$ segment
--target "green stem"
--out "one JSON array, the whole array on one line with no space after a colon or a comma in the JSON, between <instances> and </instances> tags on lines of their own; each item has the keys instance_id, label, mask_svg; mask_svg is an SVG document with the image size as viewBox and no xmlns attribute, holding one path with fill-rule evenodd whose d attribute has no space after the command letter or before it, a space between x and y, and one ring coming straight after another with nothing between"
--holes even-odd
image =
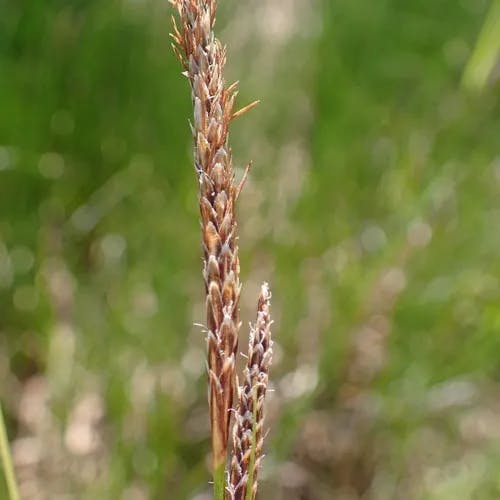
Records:
<instances>
[{"instance_id":1,"label":"green stem","mask_svg":"<svg viewBox=\"0 0 500 500\"><path fill-rule=\"evenodd\" d=\"M15 478L12 462L4 419L1 404L0 405L0 453L5 475L10 500L19 500L20 498Z\"/></svg>"},{"instance_id":2,"label":"green stem","mask_svg":"<svg viewBox=\"0 0 500 500\"><path fill-rule=\"evenodd\" d=\"M214 478L213 476L214 484L214 500L225 500L225 467L223 462L218 468L214 470Z\"/></svg>"},{"instance_id":3,"label":"green stem","mask_svg":"<svg viewBox=\"0 0 500 500\"><path fill-rule=\"evenodd\" d=\"M253 392L253 412L252 433L251 452L249 464L248 479L246 490L245 500L252 500L253 496L254 471L255 467L256 451L256 446L257 418L257 388L255 385Z\"/></svg>"}]
</instances>

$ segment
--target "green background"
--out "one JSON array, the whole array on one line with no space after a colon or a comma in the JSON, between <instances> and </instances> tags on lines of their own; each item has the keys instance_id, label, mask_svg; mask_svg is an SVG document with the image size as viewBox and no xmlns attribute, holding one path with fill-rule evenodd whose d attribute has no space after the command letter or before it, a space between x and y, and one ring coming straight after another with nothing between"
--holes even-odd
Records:
<instances>
[{"instance_id":1,"label":"green background","mask_svg":"<svg viewBox=\"0 0 500 500\"><path fill-rule=\"evenodd\" d=\"M239 105L261 98L261 105L233 124L231 140L238 179L248 159L255 161L238 209L243 283L241 349L245 346L260 281L269 280L273 294L275 354L267 422L269 429L260 489L262 499L500 499L500 120L498 71L476 92L462 88L462 75L478 38L491 3L481 0L374 0L221 1L217 30L228 49L227 80L240 80ZM170 48L168 2L147 0L0 0L0 390L23 499L205 499L209 489L209 443L203 332L196 324L204 319L197 199L188 123L191 112L188 85Z\"/></svg>"}]
</instances>

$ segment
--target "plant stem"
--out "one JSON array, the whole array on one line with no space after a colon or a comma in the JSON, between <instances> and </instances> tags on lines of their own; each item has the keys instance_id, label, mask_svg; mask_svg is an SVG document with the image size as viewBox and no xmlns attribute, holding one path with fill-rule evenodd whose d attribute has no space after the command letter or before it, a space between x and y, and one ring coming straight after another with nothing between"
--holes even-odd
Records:
<instances>
[{"instance_id":1,"label":"plant stem","mask_svg":"<svg viewBox=\"0 0 500 500\"><path fill-rule=\"evenodd\" d=\"M248 471L248 476L249 476L245 499L246 500L253 500L254 481L255 473L254 475L256 453L257 441L257 424L258 420L257 413L257 406L258 400L257 385L253 389L253 414L252 437L251 452Z\"/></svg>"},{"instance_id":2,"label":"plant stem","mask_svg":"<svg viewBox=\"0 0 500 500\"><path fill-rule=\"evenodd\" d=\"M1 404L0 405L0 453L4 471L9 495L10 500L19 500L20 498L15 478L9 446L7 434Z\"/></svg>"},{"instance_id":3,"label":"plant stem","mask_svg":"<svg viewBox=\"0 0 500 500\"><path fill-rule=\"evenodd\" d=\"M222 463L214 472L213 478L214 482L214 500L225 500L225 467Z\"/></svg>"}]
</instances>

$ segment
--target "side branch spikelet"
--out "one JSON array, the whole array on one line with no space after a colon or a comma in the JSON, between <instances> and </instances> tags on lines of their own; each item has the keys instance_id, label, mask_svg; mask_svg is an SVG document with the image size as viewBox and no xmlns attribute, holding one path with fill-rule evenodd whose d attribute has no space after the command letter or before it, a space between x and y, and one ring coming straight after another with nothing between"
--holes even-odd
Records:
<instances>
[{"instance_id":1,"label":"side branch spikelet","mask_svg":"<svg viewBox=\"0 0 500 500\"><path fill-rule=\"evenodd\" d=\"M272 359L272 350L270 304L271 295L267 283L264 283L261 288L257 309L257 319L255 325L251 326L248 353L247 363L243 373L243 383L238 389L238 401L235 413L235 423L233 429L233 448L231 464L230 481L228 492L231 500L243 500L256 497L257 487L257 476L262 457L264 414L264 403L268 382L269 369Z\"/></svg>"}]
</instances>

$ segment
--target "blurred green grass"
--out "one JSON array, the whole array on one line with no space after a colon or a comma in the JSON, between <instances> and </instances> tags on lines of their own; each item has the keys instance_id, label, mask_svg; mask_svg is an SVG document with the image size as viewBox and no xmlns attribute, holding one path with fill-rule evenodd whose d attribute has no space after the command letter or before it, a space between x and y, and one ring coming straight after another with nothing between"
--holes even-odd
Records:
<instances>
[{"instance_id":1,"label":"blurred green grass","mask_svg":"<svg viewBox=\"0 0 500 500\"><path fill-rule=\"evenodd\" d=\"M262 498L344 498L495 499L500 495L498 394L500 331L499 87L494 78L479 95L466 92L459 83L490 4L474 0L402 3L395 0L287 2L285 6L221 3L220 32L229 49L229 74L241 80L241 103L262 97L262 106L234 125L233 142L237 167L251 157L256 161L240 208L244 324L250 319L257 280L269 278L274 292L276 359ZM195 179L190 162L189 92L169 47L168 5L154 1L5 1L0 6L0 392L6 411L21 483L27 498L201 498L208 489L208 435L202 332L191 323L203 321ZM339 443L333 435L349 436L353 428L355 440Z\"/></svg>"}]
</instances>

